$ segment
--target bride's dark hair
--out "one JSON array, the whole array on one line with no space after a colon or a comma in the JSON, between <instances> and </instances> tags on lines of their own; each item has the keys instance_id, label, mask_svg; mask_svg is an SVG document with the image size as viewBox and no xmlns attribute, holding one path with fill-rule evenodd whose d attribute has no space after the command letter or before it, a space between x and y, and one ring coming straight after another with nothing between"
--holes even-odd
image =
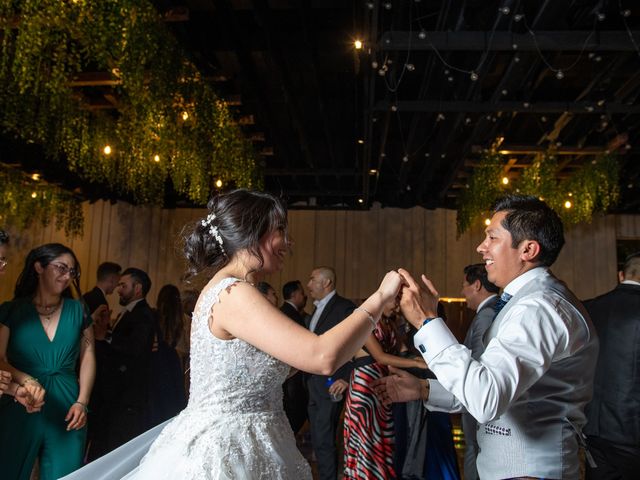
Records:
<instances>
[{"instance_id":1,"label":"bride's dark hair","mask_svg":"<svg viewBox=\"0 0 640 480\"><path fill-rule=\"evenodd\" d=\"M287 230L287 211L281 200L268 193L239 189L212 197L207 206L208 215L187 226L184 236L184 253L188 263L188 276L196 275L206 269L216 272L225 266L238 251L246 249L260 260L260 268L265 262L259 250L259 240L267 233L278 229Z\"/></svg>"}]
</instances>

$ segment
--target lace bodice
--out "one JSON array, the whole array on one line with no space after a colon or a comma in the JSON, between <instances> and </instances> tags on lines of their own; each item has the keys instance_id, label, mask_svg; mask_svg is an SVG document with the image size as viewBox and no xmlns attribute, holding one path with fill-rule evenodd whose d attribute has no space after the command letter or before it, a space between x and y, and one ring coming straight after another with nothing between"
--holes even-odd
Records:
<instances>
[{"instance_id":1,"label":"lace bodice","mask_svg":"<svg viewBox=\"0 0 640 480\"><path fill-rule=\"evenodd\" d=\"M233 278L226 278L208 290L200 300L194 312L191 334L191 386L189 408L205 408L215 412L224 413L277 411L282 409L282 385L289 371L289 366L239 339L223 340L216 338L210 331L208 322L212 308L219 300L219 293L241 280Z\"/></svg>"},{"instance_id":2,"label":"lace bodice","mask_svg":"<svg viewBox=\"0 0 640 480\"><path fill-rule=\"evenodd\" d=\"M283 411L282 396L282 384L289 370L285 364L239 339L223 340L216 338L209 329L208 321L213 307L219 300L220 292L242 279L227 278L205 291L199 300L193 315L191 335L191 388L188 406L163 429L138 467L125 478L129 480L175 480L229 480L233 479L254 480L311 480L311 472L308 464L297 449L291 428Z\"/></svg>"}]
</instances>

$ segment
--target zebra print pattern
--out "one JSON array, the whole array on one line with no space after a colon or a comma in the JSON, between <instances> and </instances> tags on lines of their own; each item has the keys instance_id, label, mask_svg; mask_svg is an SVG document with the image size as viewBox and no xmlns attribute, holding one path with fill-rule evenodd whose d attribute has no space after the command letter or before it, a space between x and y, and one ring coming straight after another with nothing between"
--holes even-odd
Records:
<instances>
[{"instance_id":1,"label":"zebra print pattern","mask_svg":"<svg viewBox=\"0 0 640 480\"><path fill-rule=\"evenodd\" d=\"M344 426L344 461L345 467L344 478L356 480L373 479L387 480L396 478L395 472L393 468L394 432L391 409L383 405L373 391L370 386L373 381L388 374L388 370L385 366L375 363L355 368L352 372L349 391L346 402Z\"/></svg>"}]
</instances>

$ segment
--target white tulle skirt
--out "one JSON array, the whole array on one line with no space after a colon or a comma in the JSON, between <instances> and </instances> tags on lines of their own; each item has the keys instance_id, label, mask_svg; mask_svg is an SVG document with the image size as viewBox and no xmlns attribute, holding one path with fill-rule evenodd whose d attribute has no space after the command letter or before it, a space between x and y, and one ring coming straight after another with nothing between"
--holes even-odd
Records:
<instances>
[{"instance_id":1,"label":"white tulle skirt","mask_svg":"<svg viewBox=\"0 0 640 480\"><path fill-rule=\"evenodd\" d=\"M169 420L151 429L121 446L104 456L88 464L82 468L60 479L61 480L119 480L136 470L141 460L147 453L150 447L165 427L172 420Z\"/></svg>"}]
</instances>

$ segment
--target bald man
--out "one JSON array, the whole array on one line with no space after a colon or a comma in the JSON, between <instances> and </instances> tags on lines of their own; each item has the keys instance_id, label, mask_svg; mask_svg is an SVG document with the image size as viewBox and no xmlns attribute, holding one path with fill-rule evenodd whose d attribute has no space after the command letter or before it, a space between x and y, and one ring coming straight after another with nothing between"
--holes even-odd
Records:
<instances>
[{"instance_id":1,"label":"bald man","mask_svg":"<svg viewBox=\"0 0 640 480\"><path fill-rule=\"evenodd\" d=\"M320 375L310 375L308 380L309 398L308 411L309 415L312 443L318 464L319 480L336 480L338 463L336 443L336 432L339 418L344 401L332 401L330 393L335 395L343 394L347 387L351 368L347 363L336 371L331 378L335 381L330 392L327 385L328 377ZM340 296L336 292L336 273L331 267L316 267L312 272L307 285L310 297L314 300L315 310L306 322L307 328L319 335L334 327L352 313L355 307L351 301Z\"/></svg>"}]
</instances>

